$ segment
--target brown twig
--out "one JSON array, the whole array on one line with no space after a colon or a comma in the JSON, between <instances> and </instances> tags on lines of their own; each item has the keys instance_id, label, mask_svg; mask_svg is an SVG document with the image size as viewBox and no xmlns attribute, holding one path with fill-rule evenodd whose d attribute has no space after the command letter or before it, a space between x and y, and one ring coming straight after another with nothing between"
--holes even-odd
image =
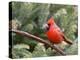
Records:
<instances>
[{"instance_id":1,"label":"brown twig","mask_svg":"<svg viewBox=\"0 0 80 60\"><path fill-rule=\"evenodd\" d=\"M16 30L12 29L11 31L15 33L26 37L31 38L37 41L47 45L52 48L56 50L56 51L62 55L66 55L64 51L63 51L58 47L54 44L55 45L52 45L43 39L33 35L23 31Z\"/></svg>"}]
</instances>

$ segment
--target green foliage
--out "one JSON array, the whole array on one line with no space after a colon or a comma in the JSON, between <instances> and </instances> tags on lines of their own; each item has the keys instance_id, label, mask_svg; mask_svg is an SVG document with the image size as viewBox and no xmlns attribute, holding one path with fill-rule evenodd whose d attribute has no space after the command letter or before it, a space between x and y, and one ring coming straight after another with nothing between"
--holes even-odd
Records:
<instances>
[{"instance_id":1,"label":"green foliage","mask_svg":"<svg viewBox=\"0 0 80 60\"><path fill-rule=\"evenodd\" d=\"M77 22L77 17L78 16L74 16L74 12L75 14L76 15L77 14L74 9L74 7L70 6L66 6L66 8L61 8L63 9L58 10L56 14L54 14L55 18L55 20L58 20L56 21L59 26L59 28L60 26L63 31L64 29L64 34L69 38L73 40L76 39L75 34L76 30L77 32L77 28L78 20ZM71 8L70 9L70 7L71 7ZM73 12L73 10L74 10L74 11Z\"/></svg>"},{"instance_id":2,"label":"green foliage","mask_svg":"<svg viewBox=\"0 0 80 60\"><path fill-rule=\"evenodd\" d=\"M16 23L20 25L19 29L23 31L26 31L30 33L45 39L47 39L46 35L45 34L42 29L41 30L43 24L47 22L47 17L50 15L52 15L57 25L63 30L65 35L73 41L75 41L77 37L77 33L78 27L77 29L78 20L77 22L78 18L77 7L76 5L64 5L52 4L48 4L44 3L46 4L38 3L33 3L27 2L29 3L23 2L25 3L21 2L12 2L12 20L16 20L18 22L19 20L19 23ZM39 42L37 42L31 39L27 38L24 37L16 34L14 34L12 35L13 39L13 46L16 46L12 48L14 49L13 50L12 52L13 58L18 58L37 57L50 56L54 56L59 55L55 53L58 53L52 50L50 49L52 48L45 49L45 47L44 46L39 44ZM69 52L72 50L75 50L77 53L77 47L76 49L77 43L76 46L74 46L69 48L65 47L67 49L64 51ZM29 45L29 49L23 47L27 45L28 47ZM68 53L71 54L78 54L76 53L75 53L71 52L73 53ZM26 44L24 45L22 44ZM19 45L16 45L17 44Z\"/></svg>"},{"instance_id":3,"label":"green foliage","mask_svg":"<svg viewBox=\"0 0 80 60\"><path fill-rule=\"evenodd\" d=\"M43 45L38 44L35 48L32 54L34 54L31 56L36 57L43 57L47 56L45 48Z\"/></svg>"},{"instance_id":4,"label":"green foliage","mask_svg":"<svg viewBox=\"0 0 80 60\"><path fill-rule=\"evenodd\" d=\"M74 42L74 44L67 49L66 47L65 52L69 55L73 54L72 55L78 54L78 46L77 45L78 43L77 38Z\"/></svg>"},{"instance_id":5,"label":"green foliage","mask_svg":"<svg viewBox=\"0 0 80 60\"><path fill-rule=\"evenodd\" d=\"M28 45L22 44L18 44L20 45L14 45L13 49L12 50L12 58L18 58L16 59L21 58L28 58L32 57L32 55L27 49L29 48Z\"/></svg>"},{"instance_id":6,"label":"green foliage","mask_svg":"<svg viewBox=\"0 0 80 60\"><path fill-rule=\"evenodd\" d=\"M53 50L50 48L49 47L46 51L46 54L49 56L55 56L55 50Z\"/></svg>"}]
</instances>

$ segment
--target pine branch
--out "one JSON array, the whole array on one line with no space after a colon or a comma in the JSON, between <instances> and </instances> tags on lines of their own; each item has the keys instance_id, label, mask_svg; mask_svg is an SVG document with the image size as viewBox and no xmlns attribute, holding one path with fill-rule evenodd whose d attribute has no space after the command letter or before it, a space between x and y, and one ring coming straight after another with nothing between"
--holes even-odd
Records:
<instances>
[{"instance_id":1,"label":"pine branch","mask_svg":"<svg viewBox=\"0 0 80 60\"><path fill-rule=\"evenodd\" d=\"M56 50L56 51L62 55L66 55L64 51L63 51L58 47L54 44L55 45L52 45L48 42L41 38L28 33L23 31L16 30L12 29L13 30L9 30L15 33L26 37L31 38L37 41L47 45L52 48Z\"/></svg>"}]
</instances>

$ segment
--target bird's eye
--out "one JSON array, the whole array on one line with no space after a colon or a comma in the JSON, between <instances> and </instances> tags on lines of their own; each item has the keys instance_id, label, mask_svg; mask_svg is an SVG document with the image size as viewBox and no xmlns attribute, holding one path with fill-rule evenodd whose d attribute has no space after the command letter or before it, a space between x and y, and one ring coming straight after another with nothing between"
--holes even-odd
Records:
<instances>
[{"instance_id":1,"label":"bird's eye","mask_svg":"<svg viewBox=\"0 0 80 60\"><path fill-rule=\"evenodd\" d=\"M50 26L49 22L48 25L49 26Z\"/></svg>"}]
</instances>

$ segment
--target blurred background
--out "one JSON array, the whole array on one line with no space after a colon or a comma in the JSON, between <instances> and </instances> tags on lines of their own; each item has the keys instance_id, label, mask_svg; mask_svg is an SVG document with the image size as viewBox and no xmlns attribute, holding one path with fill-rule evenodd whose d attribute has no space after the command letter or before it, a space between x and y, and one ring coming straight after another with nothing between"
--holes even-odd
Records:
<instances>
[{"instance_id":1,"label":"blurred background","mask_svg":"<svg viewBox=\"0 0 80 60\"><path fill-rule=\"evenodd\" d=\"M31 33L32 34L36 36L40 37L44 39L48 39L47 38L43 30L42 29L42 25L47 22L47 18L49 15L53 16L54 19L57 25L63 30L65 35L75 43L72 46L68 47L66 47L65 45L64 50L68 55L74 55L78 54L78 47L77 45L78 41L77 43L78 33L78 25L77 27L78 23L78 6L74 5L68 5L54 4L38 3L22 2L13 2L9 4L10 9L9 10L13 9L12 10L10 13L12 13L12 18L9 20L13 23L10 24L12 24L12 28L20 30ZM12 58L21 58L36 57L41 57L54 56L58 56L59 54L58 55L56 51L52 51L50 47L46 49L44 45L43 44L36 41L32 39L27 38L16 34L14 33L12 33L12 53L9 54L12 55Z\"/></svg>"}]
</instances>

